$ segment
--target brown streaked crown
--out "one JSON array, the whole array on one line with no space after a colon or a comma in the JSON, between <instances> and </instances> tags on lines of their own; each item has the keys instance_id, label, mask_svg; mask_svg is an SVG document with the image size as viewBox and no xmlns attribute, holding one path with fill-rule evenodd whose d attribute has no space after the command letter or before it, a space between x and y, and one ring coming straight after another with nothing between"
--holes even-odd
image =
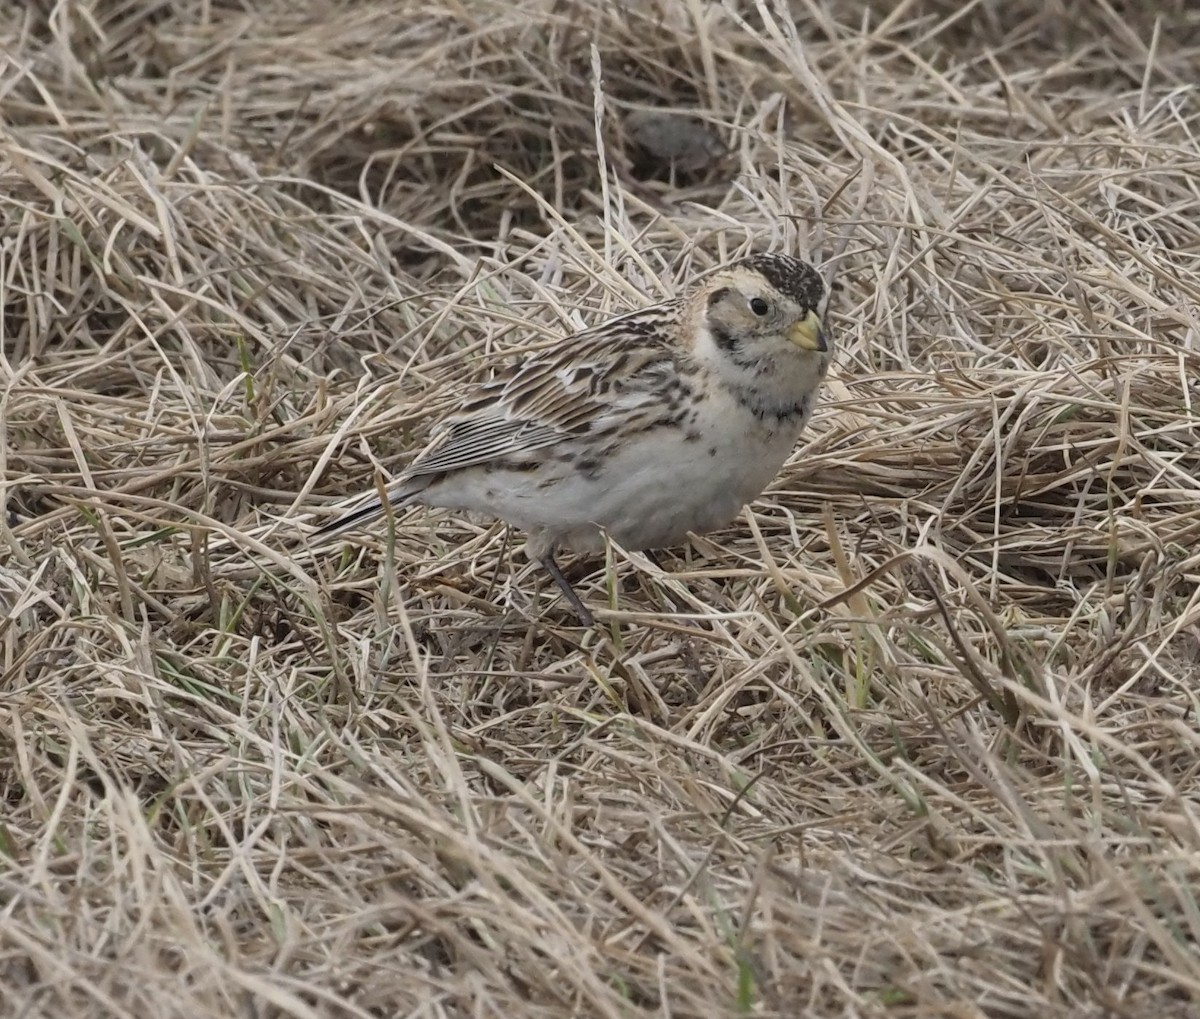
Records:
<instances>
[{"instance_id":1,"label":"brown streaked crown","mask_svg":"<svg viewBox=\"0 0 1200 1019\"><path fill-rule=\"evenodd\" d=\"M730 268L743 267L751 269L762 275L775 290L807 309L816 310L824 296L825 288L823 280L814 268L805 261L788 255L759 253L748 257L733 264Z\"/></svg>"}]
</instances>

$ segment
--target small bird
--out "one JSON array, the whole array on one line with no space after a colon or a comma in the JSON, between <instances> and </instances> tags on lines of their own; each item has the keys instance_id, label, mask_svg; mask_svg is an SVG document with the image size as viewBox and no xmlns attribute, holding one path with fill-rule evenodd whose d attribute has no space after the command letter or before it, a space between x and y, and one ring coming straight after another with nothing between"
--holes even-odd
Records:
<instances>
[{"instance_id":1,"label":"small bird","mask_svg":"<svg viewBox=\"0 0 1200 1019\"><path fill-rule=\"evenodd\" d=\"M412 504L486 513L527 532L526 553L548 571L585 627L594 619L558 567L557 551L601 552L605 533L629 550L666 548L731 521L746 502L758 496L780 470L808 421L833 355L821 316L826 287L817 271L805 261L782 254L755 254L708 274L677 299L626 314L571 335L484 381L443 424L439 436L385 491L392 508ZM317 529L312 537L323 540L385 515L386 507L377 495Z\"/></svg>"}]
</instances>

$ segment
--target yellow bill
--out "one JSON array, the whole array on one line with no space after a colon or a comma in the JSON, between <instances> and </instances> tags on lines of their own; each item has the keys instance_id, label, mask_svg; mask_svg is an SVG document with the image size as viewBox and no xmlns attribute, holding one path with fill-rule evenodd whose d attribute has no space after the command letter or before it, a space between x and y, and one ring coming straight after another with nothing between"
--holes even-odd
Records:
<instances>
[{"instance_id":1,"label":"yellow bill","mask_svg":"<svg viewBox=\"0 0 1200 1019\"><path fill-rule=\"evenodd\" d=\"M787 336L790 342L802 349L817 352L824 352L828 350L826 338L823 330L821 318L813 311L809 311L805 318L795 323L788 332Z\"/></svg>"}]
</instances>

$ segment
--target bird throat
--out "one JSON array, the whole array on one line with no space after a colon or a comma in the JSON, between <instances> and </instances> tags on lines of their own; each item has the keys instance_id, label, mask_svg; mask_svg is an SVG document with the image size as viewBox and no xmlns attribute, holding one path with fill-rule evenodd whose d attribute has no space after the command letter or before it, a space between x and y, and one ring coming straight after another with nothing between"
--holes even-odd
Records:
<instances>
[{"instance_id":1,"label":"bird throat","mask_svg":"<svg viewBox=\"0 0 1200 1019\"><path fill-rule=\"evenodd\" d=\"M815 386L808 380L789 377L792 373L775 358L755 348L758 344L747 342L710 321L707 327L713 345L718 353L712 364L717 377L739 405L752 414L757 420L780 426L803 425L812 407Z\"/></svg>"}]
</instances>

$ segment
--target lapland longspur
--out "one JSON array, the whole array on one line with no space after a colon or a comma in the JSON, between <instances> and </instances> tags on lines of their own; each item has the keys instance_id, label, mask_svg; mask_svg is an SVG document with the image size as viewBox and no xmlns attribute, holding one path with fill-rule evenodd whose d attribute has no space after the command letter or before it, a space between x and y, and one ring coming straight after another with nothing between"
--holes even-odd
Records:
<instances>
[{"instance_id":1,"label":"lapland longspur","mask_svg":"<svg viewBox=\"0 0 1200 1019\"><path fill-rule=\"evenodd\" d=\"M689 532L703 532L729 523L746 502L758 496L781 468L808 421L832 356L821 314L826 289L817 271L804 261L782 254L757 254L709 274L678 299L629 313L573 335L484 381L444 423L440 437L386 489L392 507L414 504L490 514L527 532L526 552L550 573L585 626L594 620L559 569L555 556L559 549L590 553L602 550L605 532L628 550L656 549L682 543ZM387 509L377 496L317 529L313 537L325 539L382 516Z\"/></svg>"}]
</instances>

